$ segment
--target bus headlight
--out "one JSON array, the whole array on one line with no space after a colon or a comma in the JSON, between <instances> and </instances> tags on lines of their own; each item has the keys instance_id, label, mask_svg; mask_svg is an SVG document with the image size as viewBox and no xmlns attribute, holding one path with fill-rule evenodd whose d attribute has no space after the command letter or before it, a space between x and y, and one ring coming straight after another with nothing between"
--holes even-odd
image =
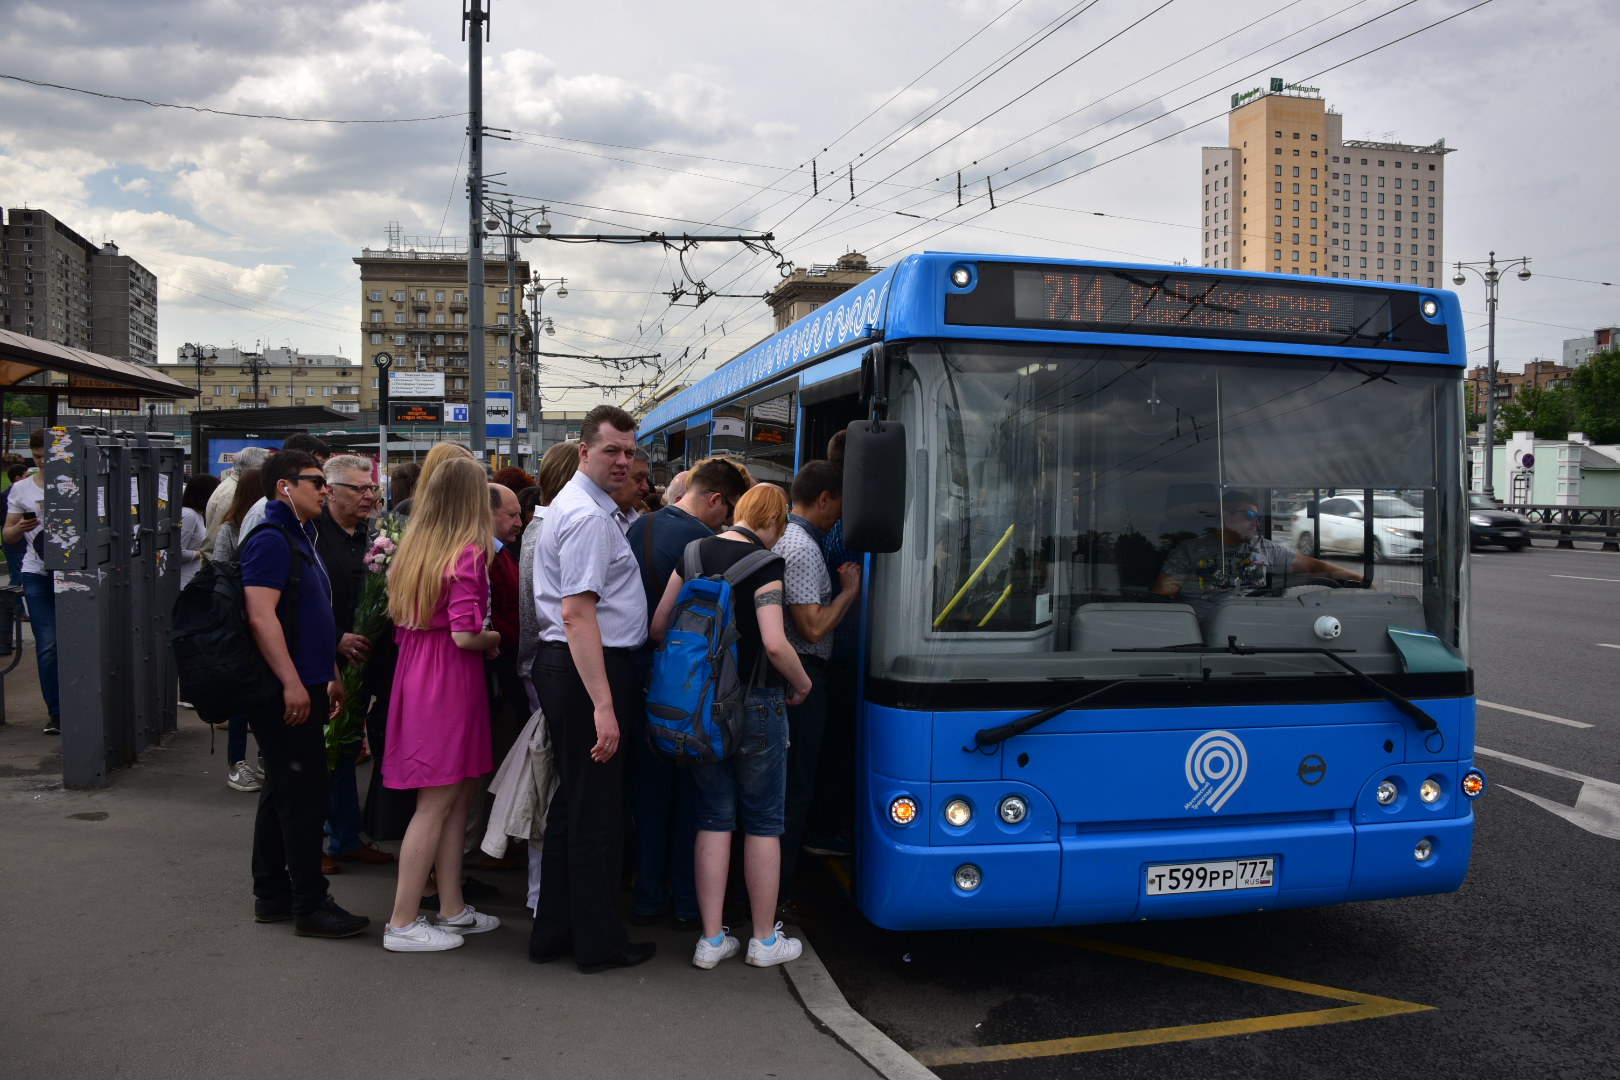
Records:
<instances>
[{"instance_id":1,"label":"bus headlight","mask_svg":"<svg viewBox=\"0 0 1620 1080\"><path fill-rule=\"evenodd\" d=\"M1442 786L1439 780L1432 777L1424 780L1420 786L1419 793L1421 801L1426 804L1432 804L1440 798L1442 793Z\"/></svg>"},{"instance_id":2,"label":"bus headlight","mask_svg":"<svg viewBox=\"0 0 1620 1080\"><path fill-rule=\"evenodd\" d=\"M999 816L1006 824L1018 824L1027 816L1028 808L1027 802L1023 797L1016 795L1009 795L1000 802L998 809Z\"/></svg>"},{"instance_id":3,"label":"bus headlight","mask_svg":"<svg viewBox=\"0 0 1620 1080\"><path fill-rule=\"evenodd\" d=\"M1432 858L1434 851L1434 841L1427 837L1418 841L1414 848L1414 859L1421 863L1426 862Z\"/></svg>"},{"instance_id":4,"label":"bus headlight","mask_svg":"<svg viewBox=\"0 0 1620 1080\"><path fill-rule=\"evenodd\" d=\"M950 825L960 828L968 824L972 817L972 807L965 799L957 798L949 801L944 809L944 817Z\"/></svg>"},{"instance_id":5,"label":"bus headlight","mask_svg":"<svg viewBox=\"0 0 1620 1080\"><path fill-rule=\"evenodd\" d=\"M1461 789L1464 795L1473 798L1478 797L1483 791L1485 787L1485 779L1482 773L1477 770L1470 770L1464 774L1461 783Z\"/></svg>"},{"instance_id":6,"label":"bus headlight","mask_svg":"<svg viewBox=\"0 0 1620 1080\"><path fill-rule=\"evenodd\" d=\"M1377 803L1382 806L1388 806L1394 803L1399 793L1398 787L1394 780L1387 779L1378 785L1376 792Z\"/></svg>"},{"instance_id":7,"label":"bus headlight","mask_svg":"<svg viewBox=\"0 0 1620 1080\"><path fill-rule=\"evenodd\" d=\"M899 796L891 801L888 812L892 822L898 825L909 825L916 819L918 808L916 801L909 796Z\"/></svg>"},{"instance_id":8,"label":"bus headlight","mask_svg":"<svg viewBox=\"0 0 1620 1080\"><path fill-rule=\"evenodd\" d=\"M958 288L966 288L969 284L971 280L971 272L965 267L958 266L950 272L950 277L952 284Z\"/></svg>"},{"instance_id":9,"label":"bus headlight","mask_svg":"<svg viewBox=\"0 0 1620 1080\"><path fill-rule=\"evenodd\" d=\"M954 880L957 887L964 892L973 892L982 885L982 872L978 866L971 864L964 864L955 871Z\"/></svg>"}]
</instances>

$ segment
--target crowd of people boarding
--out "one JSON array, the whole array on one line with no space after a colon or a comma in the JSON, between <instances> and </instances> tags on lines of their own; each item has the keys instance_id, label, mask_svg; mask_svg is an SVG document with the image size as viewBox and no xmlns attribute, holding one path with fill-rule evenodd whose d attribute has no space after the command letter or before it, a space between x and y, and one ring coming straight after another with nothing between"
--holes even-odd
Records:
<instances>
[{"instance_id":1,"label":"crowd of people boarding","mask_svg":"<svg viewBox=\"0 0 1620 1080\"><path fill-rule=\"evenodd\" d=\"M298 433L276 449L244 448L224 477L198 473L183 488L179 563L183 585L208 561L239 571L249 635L282 693L199 719L227 731L228 787L259 797L250 844L255 920L292 923L298 935L339 939L366 933L371 919L338 905L328 879L369 866L395 873L395 896L379 937L389 952L445 952L503 924L487 910L502 889L467 872L518 871L532 919L525 948L536 964L570 959L583 974L639 965L656 953L653 941L632 941L631 927L665 923L695 936L692 964L706 969L740 953L747 964L772 967L801 955L782 924L797 921L791 889L800 851L842 852L851 815L833 778L847 771L850 701L839 699L835 641L859 595L860 569L841 549L842 437L786 485L758 483L736 459L706 458L656 489L629 413L602 405L584 418L579 439L550 446L533 475L511 466L493 474L462 445L446 442L380 476L371 458L335 452L318 437ZM718 575L758 550L769 552L737 586L738 664L751 678L733 752L721 760L684 766L654 751L646 735L645 686L688 570ZM25 469L10 486L4 542L24 546L22 569L52 732L58 727L49 576L28 565L27 539L39 529L37 485ZM727 927L727 913L748 927L746 944ZM44 587L26 589L31 568Z\"/></svg>"}]
</instances>

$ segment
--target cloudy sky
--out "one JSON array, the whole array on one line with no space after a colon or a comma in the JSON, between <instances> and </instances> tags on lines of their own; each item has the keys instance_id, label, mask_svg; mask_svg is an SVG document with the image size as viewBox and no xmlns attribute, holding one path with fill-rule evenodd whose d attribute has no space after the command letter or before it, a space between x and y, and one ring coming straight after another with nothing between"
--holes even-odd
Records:
<instances>
[{"instance_id":1,"label":"cloudy sky","mask_svg":"<svg viewBox=\"0 0 1620 1080\"><path fill-rule=\"evenodd\" d=\"M923 249L1198 263L1200 146L1224 143L1229 95L1276 76L1316 86L1344 117L1345 137L1450 145L1445 260L1532 256L1536 278L1502 285L1497 355L1505 370L1560 352L1562 340L1620 320L1620 231L1615 132L1620 6L1605 0L1262 0L1241 7L1182 0L825 0L817 5L592 3L561 6L496 0L484 65L485 124L510 136L486 141L485 167L522 206L549 205L554 232L772 232L781 255L803 267L858 249L879 265ZM391 222L407 237L465 237L467 47L461 39L461 0L375 0L359 3L217 0L9 0L0 36L0 202L47 209L92 240L112 239L161 278L160 353L190 341L360 353L359 250L385 246ZM612 356L659 352L671 372L684 354L706 371L768 332L761 294L777 279L777 257L714 244L687 255L688 272L719 296L696 308L668 303L682 266L660 247L535 243L521 248L539 276L568 278L567 298L546 297L553 351ZM586 407L618 394L619 371L565 359L549 369L548 407ZM1485 295L1474 281L1460 291L1483 360ZM194 109L164 108L35 85L41 82ZM626 387L653 374L632 368Z\"/></svg>"}]
</instances>

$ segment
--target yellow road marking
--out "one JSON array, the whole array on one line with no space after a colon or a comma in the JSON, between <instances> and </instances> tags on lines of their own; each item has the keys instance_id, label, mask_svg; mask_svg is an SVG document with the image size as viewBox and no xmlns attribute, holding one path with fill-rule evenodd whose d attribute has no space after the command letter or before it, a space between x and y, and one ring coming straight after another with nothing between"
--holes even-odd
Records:
<instances>
[{"instance_id":1,"label":"yellow road marking","mask_svg":"<svg viewBox=\"0 0 1620 1080\"><path fill-rule=\"evenodd\" d=\"M1038 1058L1347 1022L1432 1010L1429 1006L1320 985L1097 940L1058 931L1041 931L1029 935L1060 944L1214 976L1349 1003L1342 1007L1227 1021L990 1046L914 1051L913 1056L927 1067Z\"/></svg>"}]
</instances>

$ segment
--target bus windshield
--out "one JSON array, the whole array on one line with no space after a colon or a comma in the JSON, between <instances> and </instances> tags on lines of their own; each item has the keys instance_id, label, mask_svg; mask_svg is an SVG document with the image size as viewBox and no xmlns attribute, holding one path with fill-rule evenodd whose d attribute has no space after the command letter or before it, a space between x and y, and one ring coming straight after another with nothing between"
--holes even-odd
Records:
<instances>
[{"instance_id":1,"label":"bus windshield","mask_svg":"<svg viewBox=\"0 0 1620 1080\"><path fill-rule=\"evenodd\" d=\"M956 682L1025 683L1146 676L1301 676L1335 671L1332 660L1305 652L1220 653L1232 642L1263 649L1331 647L1371 674L1409 671L1394 638L1403 630L1437 642L1438 654L1461 656L1464 619L1459 596L1467 523L1460 477L1459 372L1438 366L1225 352L948 342L913 345L895 371L891 415L906 422L912 450L904 548L876 559L873 581L870 672L875 678L938 685Z\"/></svg>"}]
</instances>

